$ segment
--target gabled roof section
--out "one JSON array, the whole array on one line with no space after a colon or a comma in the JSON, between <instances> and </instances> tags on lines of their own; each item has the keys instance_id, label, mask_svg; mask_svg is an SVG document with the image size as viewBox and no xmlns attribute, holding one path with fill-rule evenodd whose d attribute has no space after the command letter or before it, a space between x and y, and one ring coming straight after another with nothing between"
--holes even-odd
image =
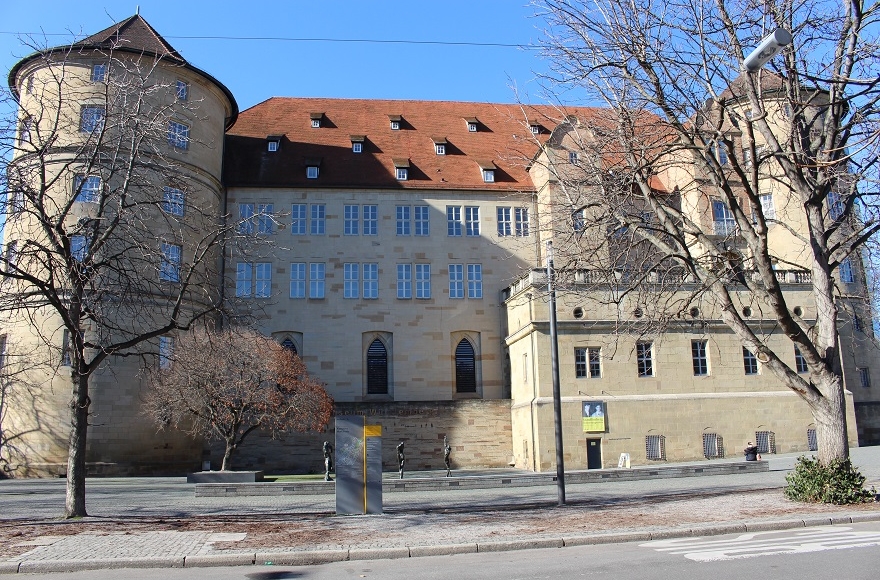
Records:
<instances>
[{"instance_id":1,"label":"gabled roof section","mask_svg":"<svg viewBox=\"0 0 880 580\"><path fill-rule=\"evenodd\" d=\"M332 188L364 189L369 188L504 191L533 192L535 188L527 166L550 134L533 135L528 122L540 117L543 127L553 127L568 115L576 114L588 123L598 122L604 110L585 108L565 109L549 106L440 101L274 97L242 112L235 127L227 133L224 162L225 168L224 181L227 186L278 188ZM334 122L326 130L314 131L301 121L309 111L323 111ZM304 171L290 170L301 165L302 158L323 158L319 179L307 179ZM279 156L265 152L264 139L267 134L285 134L286 140ZM495 167L495 181L487 184L477 169L477 161L491 160ZM408 180L397 180L395 172L400 160L407 160L409 165ZM352 152L352 135L369 135L360 153ZM392 116L406 121L399 131L388 130L388 122ZM465 118L479 118L480 132L468 131ZM436 155L435 144L443 141L446 155Z\"/></svg>"},{"instance_id":2,"label":"gabled roof section","mask_svg":"<svg viewBox=\"0 0 880 580\"><path fill-rule=\"evenodd\" d=\"M180 64L185 64L186 60L150 25L138 13L121 22L116 24L71 45L75 48L100 48L117 50L122 49L153 55L175 61Z\"/></svg>"}]
</instances>

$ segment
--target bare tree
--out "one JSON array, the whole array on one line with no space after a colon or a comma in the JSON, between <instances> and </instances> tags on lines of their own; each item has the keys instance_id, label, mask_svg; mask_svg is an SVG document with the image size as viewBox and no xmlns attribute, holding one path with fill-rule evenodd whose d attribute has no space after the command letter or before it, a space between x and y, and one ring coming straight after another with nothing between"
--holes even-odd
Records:
<instances>
[{"instance_id":1,"label":"bare tree","mask_svg":"<svg viewBox=\"0 0 880 580\"><path fill-rule=\"evenodd\" d=\"M808 404L815 420L821 463L849 456L839 342L842 311L857 309L869 312L864 291L852 291L852 270L860 271L860 253L877 239L878 132L880 85L877 4L856 1L644 0L609 1L543 0L536 3L549 23L543 45L552 65L550 90L569 99L577 93L588 103L609 107L604 121L587 126L572 122L568 147L581 156L576 162L552 166L560 185L554 213L567 219L568 249L560 263L591 270L593 278L610 283L609 301L628 293L642 293L650 311L644 313L642 332L682 318L703 300L711 301L720 318L767 369ZM748 72L742 61L776 27L791 31L795 40L763 70ZM789 338L806 369L792 368L784 354L770 347L767 330L749 320L747 308L761 308L761 318ZM808 318L791 305L781 285L787 281L809 282L816 316ZM558 219L542 225L563 232Z\"/></svg>"},{"instance_id":2,"label":"bare tree","mask_svg":"<svg viewBox=\"0 0 880 580\"><path fill-rule=\"evenodd\" d=\"M221 260L224 244L233 243L239 234L235 224L224 219L217 175L194 164L222 150L224 123L222 103L187 97L176 78L194 71L175 53L157 54L135 49L111 32L106 40L40 50L23 60L24 68L12 71L24 79L11 95L19 105L16 119L6 120L0 174L4 178L5 258L0 266L0 310L8 327L37 335L58 354L58 372L68 372L72 387L68 449L66 517L85 516L86 447L91 403L89 383L94 373L112 357L142 356L156 351L157 338L217 314L222 306ZM215 129L190 132L190 125ZM149 26L134 17L134 25Z\"/></svg>"},{"instance_id":3,"label":"bare tree","mask_svg":"<svg viewBox=\"0 0 880 580\"><path fill-rule=\"evenodd\" d=\"M320 383L308 376L305 366L296 354L271 339L254 331L231 327L217 333L199 330L178 335L172 356L160 358L159 364L148 370L150 388L147 393L145 410L161 428L170 427L183 430L190 435L224 441L225 447L221 470L231 470L233 455L249 434L256 430L268 431L274 438L290 431L320 431L327 427L333 408L333 401Z\"/></svg>"}]
</instances>

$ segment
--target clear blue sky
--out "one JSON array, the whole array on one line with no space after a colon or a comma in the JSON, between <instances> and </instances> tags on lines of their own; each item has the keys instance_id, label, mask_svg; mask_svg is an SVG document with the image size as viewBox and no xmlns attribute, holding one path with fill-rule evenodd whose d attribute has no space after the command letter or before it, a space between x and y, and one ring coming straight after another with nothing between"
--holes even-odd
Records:
<instances>
[{"instance_id":1,"label":"clear blue sky","mask_svg":"<svg viewBox=\"0 0 880 580\"><path fill-rule=\"evenodd\" d=\"M536 45L542 24L525 0L443 0L439 3L422 0L286 0L266 1L140 0L140 14L191 63L213 75L233 92L242 110L273 96L302 96L480 101L489 102L544 102L535 72L546 69L537 50L489 46L265 40L208 39L191 37L248 37L398 40ZM0 0L0 66L6 76L11 66L30 51L22 46L17 35L30 32L49 45L65 44L98 31L135 13L138 0ZM519 98L511 87L518 87Z\"/></svg>"}]
</instances>

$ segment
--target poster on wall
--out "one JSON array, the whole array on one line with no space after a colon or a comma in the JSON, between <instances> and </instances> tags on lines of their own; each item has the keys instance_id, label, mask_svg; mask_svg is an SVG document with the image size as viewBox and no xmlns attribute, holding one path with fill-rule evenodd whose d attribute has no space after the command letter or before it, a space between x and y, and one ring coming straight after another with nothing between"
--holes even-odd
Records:
<instances>
[{"instance_id":1,"label":"poster on wall","mask_svg":"<svg viewBox=\"0 0 880 580\"><path fill-rule=\"evenodd\" d=\"M606 432L605 411L605 402L601 401L584 401L582 404L583 432Z\"/></svg>"}]
</instances>

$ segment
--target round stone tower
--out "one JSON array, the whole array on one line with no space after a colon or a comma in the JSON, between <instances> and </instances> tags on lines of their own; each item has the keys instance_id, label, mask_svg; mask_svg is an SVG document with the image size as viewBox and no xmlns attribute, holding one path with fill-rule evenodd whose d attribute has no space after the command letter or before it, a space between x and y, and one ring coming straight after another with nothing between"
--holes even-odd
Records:
<instances>
[{"instance_id":1,"label":"round stone tower","mask_svg":"<svg viewBox=\"0 0 880 580\"><path fill-rule=\"evenodd\" d=\"M224 134L239 115L235 99L225 86L186 60L138 14L78 42L36 52L14 65L7 81L19 104L18 124L8 169L8 189L0 311L0 366L5 380L2 451L6 469L22 475L58 475L67 471L70 428L77 412L88 413L86 464L92 474L176 473L199 467L202 444L173 432L161 431L141 412L143 366L169 363L176 329L211 319L222 299L223 195L221 176ZM77 386L85 383L85 396L77 399Z\"/></svg>"}]
</instances>

